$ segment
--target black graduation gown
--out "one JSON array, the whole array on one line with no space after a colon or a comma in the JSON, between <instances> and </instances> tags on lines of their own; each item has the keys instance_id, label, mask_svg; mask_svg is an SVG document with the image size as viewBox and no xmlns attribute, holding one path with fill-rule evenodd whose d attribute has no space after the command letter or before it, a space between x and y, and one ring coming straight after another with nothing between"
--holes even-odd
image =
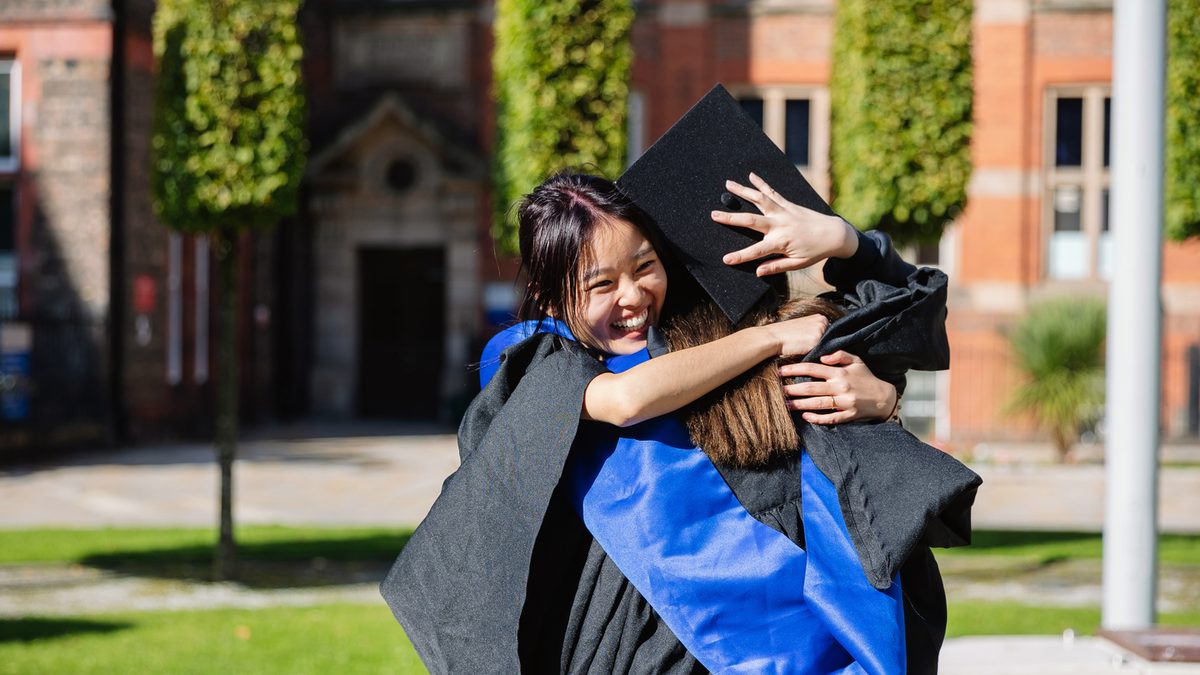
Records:
<instances>
[{"instance_id":1,"label":"black graduation gown","mask_svg":"<svg viewBox=\"0 0 1200 675\"><path fill-rule=\"evenodd\" d=\"M560 478L578 428L583 391L604 366L575 343L541 333L507 350L496 374L468 409L459 431L461 467L447 479L439 497L385 579L381 591L427 667L434 673L683 673L706 672L592 538L561 492ZM897 572L902 574L909 672L934 672L945 627L945 602L939 573L926 545L959 545L969 539L969 509L980 478L947 455L925 445L893 423L853 423L834 427L802 426L802 440L814 462L837 486L844 518L870 581L884 589ZM844 348L861 355L876 375L902 386L907 368L942 369L949 362L944 330L945 276L936 271L914 269L895 255L885 237L864 238L855 259L827 263L826 278L835 283L872 273L843 295L851 313L834 323L810 359ZM759 471L717 466L737 498L754 517L803 546L798 457Z\"/></svg>"}]
</instances>

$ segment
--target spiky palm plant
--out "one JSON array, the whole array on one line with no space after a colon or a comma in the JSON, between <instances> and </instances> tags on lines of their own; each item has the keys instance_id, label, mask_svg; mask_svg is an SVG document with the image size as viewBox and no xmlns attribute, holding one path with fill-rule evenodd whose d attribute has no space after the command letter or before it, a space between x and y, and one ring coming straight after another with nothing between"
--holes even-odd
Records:
<instances>
[{"instance_id":1,"label":"spiky palm plant","mask_svg":"<svg viewBox=\"0 0 1200 675\"><path fill-rule=\"evenodd\" d=\"M1008 336L1019 369L1026 380L1010 397L1006 410L1011 414L1029 413L1040 427L1049 432L1061 460L1065 459L1084 425L1097 420L1102 413L1104 401L1104 345L1106 329L1106 308L1101 300L1083 298L1063 298L1034 306Z\"/></svg>"}]
</instances>

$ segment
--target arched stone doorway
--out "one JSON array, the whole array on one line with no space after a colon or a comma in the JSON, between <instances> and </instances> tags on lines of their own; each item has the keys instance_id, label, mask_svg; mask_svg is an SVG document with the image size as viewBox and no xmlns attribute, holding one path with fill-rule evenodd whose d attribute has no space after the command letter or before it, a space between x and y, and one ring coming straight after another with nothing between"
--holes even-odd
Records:
<instances>
[{"instance_id":1,"label":"arched stone doorway","mask_svg":"<svg viewBox=\"0 0 1200 675\"><path fill-rule=\"evenodd\" d=\"M433 126L418 118L396 94L383 96L362 119L348 127L310 163L310 211L314 217L314 360L310 384L313 413L326 418L373 417L420 419L446 419L449 402L465 390L469 344L478 331L480 292L476 245L484 192L484 163L478 156L445 140Z\"/></svg>"}]
</instances>

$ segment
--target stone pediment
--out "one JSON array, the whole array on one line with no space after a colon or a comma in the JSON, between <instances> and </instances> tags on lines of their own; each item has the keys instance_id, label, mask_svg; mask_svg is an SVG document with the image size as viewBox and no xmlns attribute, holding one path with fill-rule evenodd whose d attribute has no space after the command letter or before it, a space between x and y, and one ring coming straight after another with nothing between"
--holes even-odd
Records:
<instances>
[{"instance_id":1,"label":"stone pediment","mask_svg":"<svg viewBox=\"0 0 1200 675\"><path fill-rule=\"evenodd\" d=\"M308 178L316 184L332 187L359 184L364 178L364 172L399 153L420 164L436 163L439 174L470 180L483 180L486 176L486 161L475 152L454 141L432 121L421 116L396 93L388 92L379 97L367 110L365 114L345 124L329 143L310 159L307 170Z\"/></svg>"}]
</instances>

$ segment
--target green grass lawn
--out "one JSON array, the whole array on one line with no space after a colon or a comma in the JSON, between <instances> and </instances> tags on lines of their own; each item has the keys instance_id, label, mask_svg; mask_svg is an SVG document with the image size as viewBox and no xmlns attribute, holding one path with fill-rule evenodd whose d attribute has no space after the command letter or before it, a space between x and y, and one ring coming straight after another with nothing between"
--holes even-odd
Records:
<instances>
[{"instance_id":1,"label":"green grass lawn","mask_svg":"<svg viewBox=\"0 0 1200 675\"><path fill-rule=\"evenodd\" d=\"M213 528L119 528L97 529L42 529L0 530L0 563L74 562L83 564L124 560L147 564L158 563L203 562L211 559L216 534ZM241 558L268 561L298 561L320 557L329 560L389 560L394 558L411 535L411 528L350 528L263 526L238 527L235 532Z\"/></svg>"},{"instance_id":2,"label":"green grass lawn","mask_svg":"<svg viewBox=\"0 0 1200 675\"><path fill-rule=\"evenodd\" d=\"M1068 628L1081 635L1093 634L1100 625L1100 609L1096 607L1078 607L1066 608L1033 606L1015 603L999 602L975 602L957 603L952 601L948 605L948 637L975 635L1027 635L1060 634ZM1158 621L1161 626L1200 626L1200 611L1183 613L1159 614Z\"/></svg>"},{"instance_id":3,"label":"green grass lawn","mask_svg":"<svg viewBox=\"0 0 1200 675\"><path fill-rule=\"evenodd\" d=\"M150 674L223 673L345 675L376 673L425 673L417 655L386 607L370 605L328 605L319 607L126 613L88 617L0 619L0 674Z\"/></svg>"},{"instance_id":4,"label":"green grass lawn","mask_svg":"<svg viewBox=\"0 0 1200 675\"><path fill-rule=\"evenodd\" d=\"M145 673L166 674L206 673L311 674L424 673L418 657L386 608L373 605L328 605L319 607L127 613L68 618L32 617L17 620L0 618L0 675ZM1092 633L1099 624L1098 608L1045 608L1005 603L952 603L949 608L949 635L1024 634L1057 634L1070 627L1083 636ZM1164 625L1200 625L1200 613L1162 616Z\"/></svg>"},{"instance_id":5,"label":"green grass lawn","mask_svg":"<svg viewBox=\"0 0 1200 675\"><path fill-rule=\"evenodd\" d=\"M1102 555L1102 540L1099 533L1010 531L977 530L972 534L972 546L952 549L935 549L936 556L1007 556L1022 557L1041 563L1070 559L1100 559ZM1159 561L1163 563L1200 565L1200 535L1162 534L1159 538Z\"/></svg>"},{"instance_id":6,"label":"green grass lawn","mask_svg":"<svg viewBox=\"0 0 1200 675\"><path fill-rule=\"evenodd\" d=\"M122 613L61 618L38 616L0 620L0 675L11 673L422 673L418 658L391 615L383 605L318 605L318 607ZM205 528L161 529L120 528L95 530L62 529L0 530L0 564L33 563L76 563L132 571L184 568L205 570L213 549L214 531ZM302 567L315 559L375 565L392 560L411 534L411 530L394 528L247 527L238 528L241 559L265 564ZM991 602L950 602L948 636L999 634L1057 634L1069 627L1086 636L1099 626L1100 608L1055 608ZM1101 539L1097 534L979 531L971 548L938 551L939 556L1018 556L1043 564L1059 560L1101 557ZM1160 559L1169 564L1200 565L1200 537L1166 535L1160 538ZM1200 625L1199 611L1160 616L1163 625ZM188 577L203 582L203 572Z\"/></svg>"}]
</instances>

